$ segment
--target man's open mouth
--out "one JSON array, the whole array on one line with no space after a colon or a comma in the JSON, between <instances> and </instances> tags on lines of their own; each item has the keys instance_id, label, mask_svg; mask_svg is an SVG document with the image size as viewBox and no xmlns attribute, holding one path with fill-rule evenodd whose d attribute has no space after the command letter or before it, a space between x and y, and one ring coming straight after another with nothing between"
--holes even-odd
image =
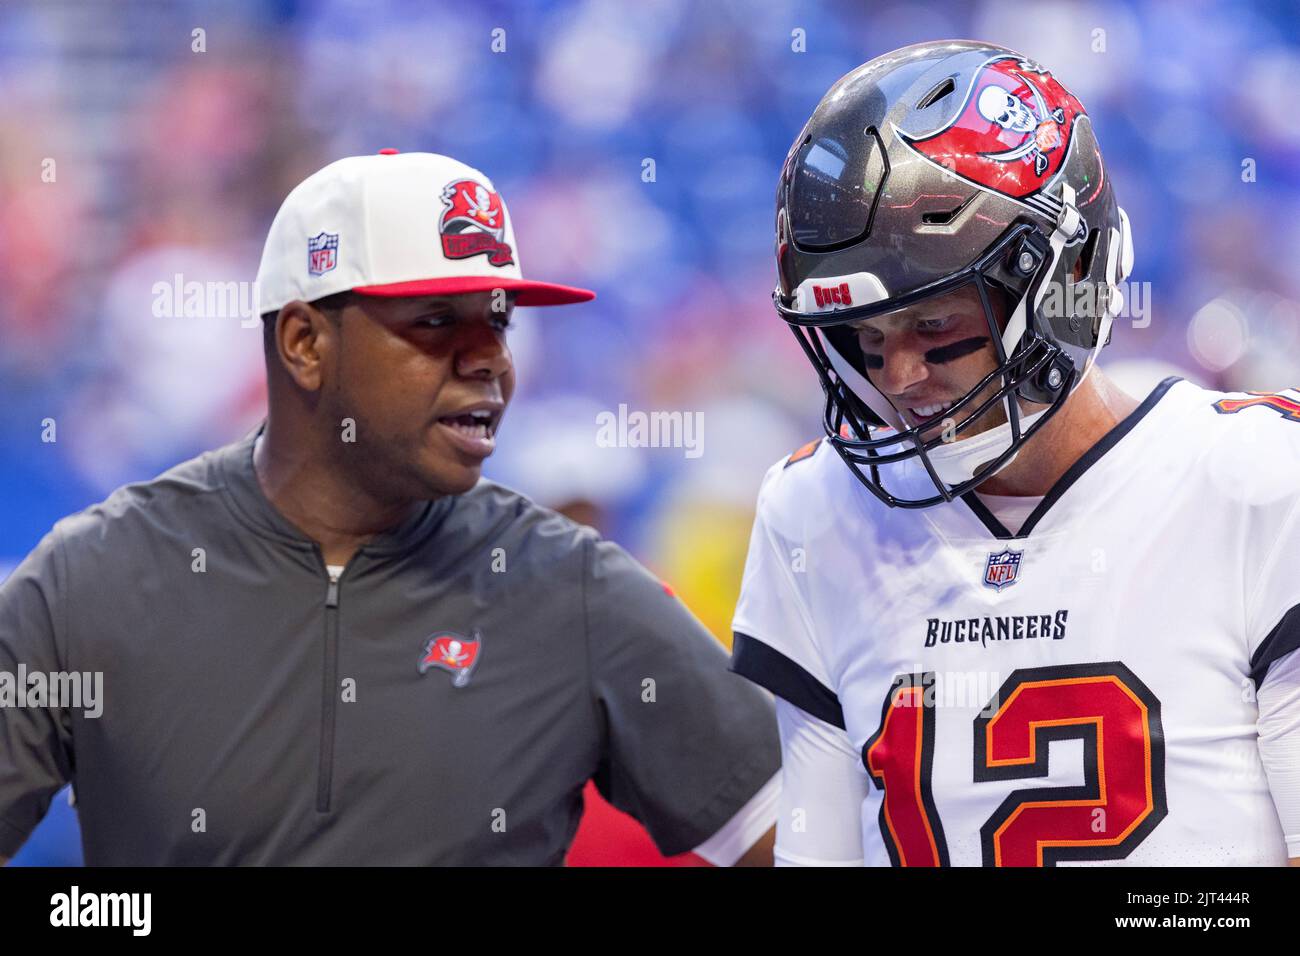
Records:
<instances>
[{"instance_id":1,"label":"man's open mouth","mask_svg":"<svg viewBox=\"0 0 1300 956\"><path fill-rule=\"evenodd\" d=\"M907 406L907 411L914 421L919 424L926 422L941 415L954 405L956 401L947 401L917 406Z\"/></svg>"},{"instance_id":2,"label":"man's open mouth","mask_svg":"<svg viewBox=\"0 0 1300 956\"><path fill-rule=\"evenodd\" d=\"M451 428L466 438L483 440L493 437L497 417L490 410L477 410L458 415L439 418L438 422Z\"/></svg>"}]
</instances>

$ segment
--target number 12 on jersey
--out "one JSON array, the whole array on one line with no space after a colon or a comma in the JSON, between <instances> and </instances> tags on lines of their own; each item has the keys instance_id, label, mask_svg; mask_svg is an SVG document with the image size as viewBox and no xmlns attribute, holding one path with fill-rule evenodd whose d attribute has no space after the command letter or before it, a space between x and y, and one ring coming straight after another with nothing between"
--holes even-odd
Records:
<instances>
[{"instance_id":1,"label":"number 12 on jersey","mask_svg":"<svg viewBox=\"0 0 1300 956\"><path fill-rule=\"evenodd\" d=\"M1164 780L1164 744L1158 699L1123 663L1109 662L1016 669L973 722L973 783L1047 777L1049 742L1074 738L1083 741L1083 785L1023 788L1011 792L980 829L984 866L1053 866L1061 860L1113 860L1126 858L1167 814ZM863 746L862 760L877 788L884 791L879 818L880 830L892 863L897 866L949 866L949 851L931 788L934 752L935 708L925 698L934 681L933 672L898 675L884 701L879 729Z\"/></svg>"}]
</instances>

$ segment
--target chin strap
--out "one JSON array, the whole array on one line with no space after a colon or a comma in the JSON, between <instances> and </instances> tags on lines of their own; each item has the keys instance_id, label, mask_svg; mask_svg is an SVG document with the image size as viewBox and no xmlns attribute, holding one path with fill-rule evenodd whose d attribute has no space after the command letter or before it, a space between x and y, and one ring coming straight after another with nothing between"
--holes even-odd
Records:
<instances>
[{"instance_id":1,"label":"chin strap","mask_svg":"<svg viewBox=\"0 0 1300 956\"><path fill-rule=\"evenodd\" d=\"M980 434L954 441L927 453L937 475L946 485L955 486L974 477L980 466L994 460L1010 447L1012 436L1010 424L1004 423ZM1019 422L1022 435L1045 413L1045 409L1027 416L1022 415ZM1018 451L1001 466L1005 467L1015 460Z\"/></svg>"}]
</instances>

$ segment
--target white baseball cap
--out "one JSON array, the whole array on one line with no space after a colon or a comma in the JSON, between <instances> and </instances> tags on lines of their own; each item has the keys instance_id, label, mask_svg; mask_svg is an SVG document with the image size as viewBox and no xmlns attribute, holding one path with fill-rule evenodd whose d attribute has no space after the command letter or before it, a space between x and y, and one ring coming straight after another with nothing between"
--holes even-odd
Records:
<instances>
[{"instance_id":1,"label":"white baseball cap","mask_svg":"<svg viewBox=\"0 0 1300 956\"><path fill-rule=\"evenodd\" d=\"M546 306L590 301L596 295L591 290L523 279L511 221L503 200L484 174L450 157L426 152L403 153L385 148L375 155L350 157L335 161L304 180L285 199L270 227L257 276L258 315L276 311L293 300L311 301L343 291L379 296L449 295L503 289L514 293L520 306Z\"/></svg>"}]
</instances>

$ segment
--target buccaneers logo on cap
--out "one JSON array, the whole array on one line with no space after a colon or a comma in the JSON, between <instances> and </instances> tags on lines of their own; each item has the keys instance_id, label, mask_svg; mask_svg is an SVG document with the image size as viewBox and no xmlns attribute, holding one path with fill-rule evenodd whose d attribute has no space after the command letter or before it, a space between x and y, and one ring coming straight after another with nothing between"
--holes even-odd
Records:
<instances>
[{"instance_id":1,"label":"buccaneers logo on cap","mask_svg":"<svg viewBox=\"0 0 1300 956\"><path fill-rule=\"evenodd\" d=\"M963 105L952 122L941 131L918 138L897 130L900 140L933 161L982 186L1015 199L1023 199L1041 189L1061 167L1068 152L1074 125L1080 116L1087 116L1080 102L1045 70L1035 63L1015 57L1000 57L985 64L979 71Z\"/></svg>"},{"instance_id":2,"label":"buccaneers logo on cap","mask_svg":"<svg viewBox=\"0 0 1300 956\"><path fill-rule=\"evenodd\" d=\"M452 632L443 632L435 635L426 641L418 668L421 675L434 667L446 670L454 675L453 686L462 687L467 684L477 663L481 647L481 637L476 629L468 639Z\"/></svg>"},{"instance_id":3,"label":"buccaneers logo on cap","mask_svg":"<svg viewBox=\"0 0 1300 956\"><path fill-rule=\"evenodd\" d=\"M503 241L505 233L505 211L500 197L481 183L468 179L451 182L445 187L441 197L445 206L439 224L444 255L449 259L464 259L482 253L487 254L489 263L495 266L509 265L513 262L511 246Z\"/></svg>"}]
</instances>

